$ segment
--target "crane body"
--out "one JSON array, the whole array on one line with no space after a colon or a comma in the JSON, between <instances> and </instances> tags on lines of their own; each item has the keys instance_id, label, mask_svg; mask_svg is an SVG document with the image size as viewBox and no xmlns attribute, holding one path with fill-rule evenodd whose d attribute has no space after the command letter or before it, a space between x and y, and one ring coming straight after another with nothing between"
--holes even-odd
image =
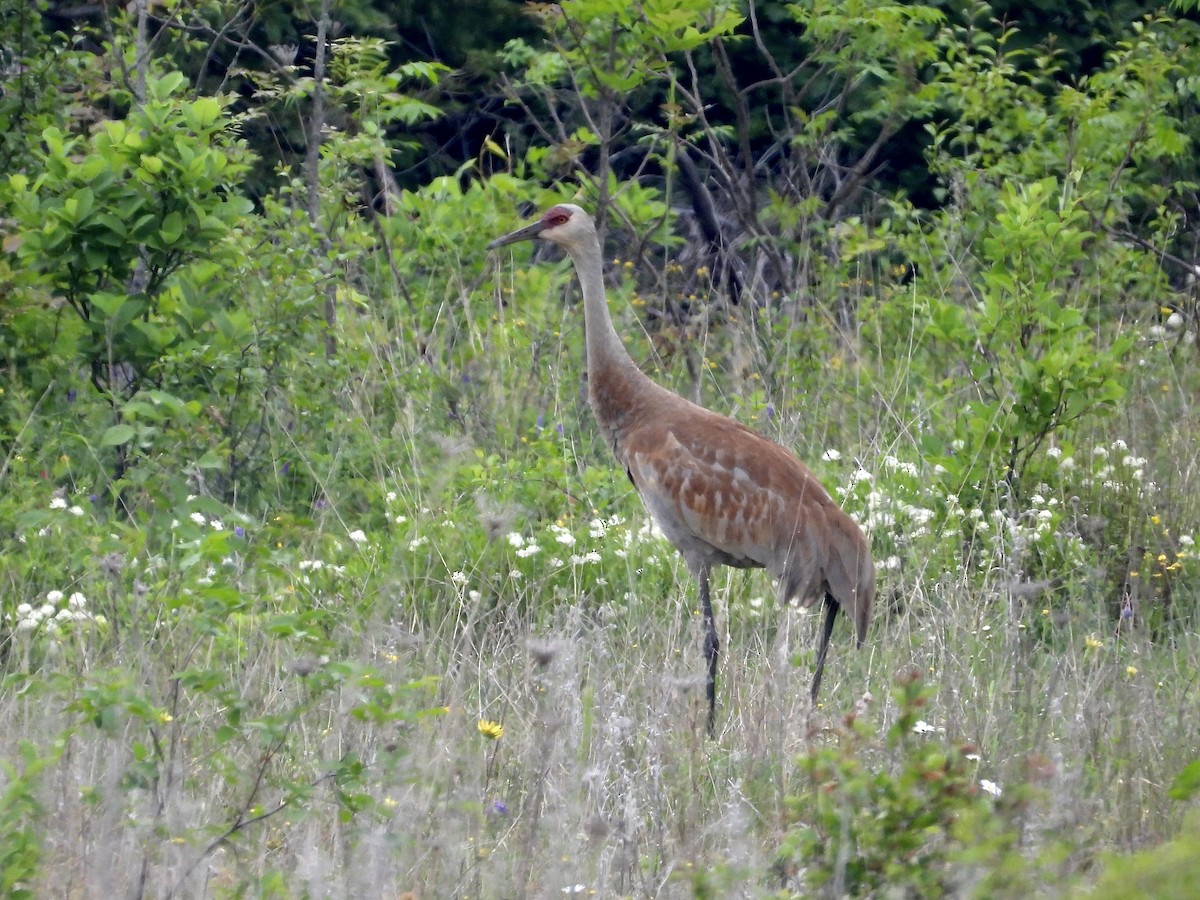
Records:
<instances>
[{"instance_id":1,"label":"crane body","mask_svg":"<svg viewBox=\"0 0 1200 900\"><path fill-rule=\"evenodd\" d=\"M710 572L715 565L766 569L778 584L777 599L809 606L823 600L825 615L811 689L812 701L818 697L827 651L837 613L843 607L852 619L858 647L863 644L875 596L875 576L868 543L859 526L838 506L809 470L791 451L731 419L697 405L653 382L634 363L613 327L603 286L601 247L591 218L579 207L565 203L551 208L535 223L491 242L489 249L536 237L561 245L571 257L583 290L589 400L601 433L664 534L679 551L698 585L705 626L704 651L707 664L708 732L715 730L715 694L719 647L710 595Z\"/></svg>"}]
</instances>

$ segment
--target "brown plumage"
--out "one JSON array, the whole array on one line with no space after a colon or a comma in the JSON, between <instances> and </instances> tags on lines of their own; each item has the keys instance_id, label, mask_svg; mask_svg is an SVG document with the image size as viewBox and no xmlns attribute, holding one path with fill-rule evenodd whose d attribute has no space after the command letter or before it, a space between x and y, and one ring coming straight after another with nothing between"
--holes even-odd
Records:
<instances>
[{"instance_id":1,"label":"brown plumage","mask_svg":"<svg viewBox=\"0 0 1200 900\"><path fill-rule=\"evenodd\" d=\"M709 578L713 565L766 569L777 582L780 602L796 600L807 607L823 598L826 611L811 688L812 699L816 701L836 614L843 606L854 622L858 647L863 644L875 595L875 577L868 544L858 525L839 507L801 461L790 451L731 419L705 409L654 383L636 367L613 327L603 287L601 248L592 219L578 206L563 203L548 210L537 222L491 242L489 249L536 237L561 245L572 258L583 290L590 403L602 433L662 531L680 552L698 583L706 628L704 651L708 666L709 733L714 730L716 675L719 646L711 605Z\"/></svg>"}]
</instances>

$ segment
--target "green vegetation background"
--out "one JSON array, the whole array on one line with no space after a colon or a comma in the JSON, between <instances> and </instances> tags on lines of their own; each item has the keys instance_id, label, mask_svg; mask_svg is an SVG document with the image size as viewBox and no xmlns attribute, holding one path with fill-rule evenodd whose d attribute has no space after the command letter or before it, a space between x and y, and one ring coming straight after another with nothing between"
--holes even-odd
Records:
<instances>
[{"instance_id":1,"label":"green vegetation background","mask_svg":"<svg viewBox=\"0 0 1200 900\"><path fill-rule=\"evenodd\" d=\"M1200 69L1195 3L1043 4L570 0L564 4L140 0L120 5L12 2L0 24L0 890L10 896L1025 896L1182 897L1197 878L1198 666L1197 236ZM597 439L585 402L581 314L570 267L542 249L488 255L485 243L559 199L593 209L605 235L610 307L633 355L654 378L793 447L871 536L882 591L868 647L857 655L839 630L820 709L805 699L815 625L802 611L778 609L765 574L723 572L717 589L724 648L718 737L704 738L698 615L686 573Z\"/></svg>"}]
</instances>

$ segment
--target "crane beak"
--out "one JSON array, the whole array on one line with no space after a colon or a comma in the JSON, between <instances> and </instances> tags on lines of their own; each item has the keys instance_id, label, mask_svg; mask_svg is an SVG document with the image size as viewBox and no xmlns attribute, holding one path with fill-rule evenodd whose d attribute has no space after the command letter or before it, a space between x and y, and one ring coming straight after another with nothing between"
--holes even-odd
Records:
<instances>
[{"instance_id":1,"label":"crane beak","mask_svg":"<svg viewBox=\"0 0 1200 900\"><path fill-rule=\"evenodd\" d=\"M486 246L489 250L517 242L535 238L547 227L545 223L539 220L523 228L505 235L494 240Z\"/></svg>"}]
</instances>

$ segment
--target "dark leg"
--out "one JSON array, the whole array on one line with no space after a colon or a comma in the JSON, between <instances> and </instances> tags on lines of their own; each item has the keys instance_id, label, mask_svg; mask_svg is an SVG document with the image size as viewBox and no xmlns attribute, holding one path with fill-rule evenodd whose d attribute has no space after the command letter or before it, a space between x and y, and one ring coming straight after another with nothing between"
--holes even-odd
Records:
<instances>
[{"instance_id":1,"label":"dark leg","mask_svg":"<svg viewBox=\"0 0 1200 900\"><path fill-rule=\"evenodd\" d=\"M704 570L699 577L702 612L706 629L703 648L708 667L706 690L709 708L708 717L708 730L710 738L715 736L715 712L716 678L719 650L719 642L715 627L710 595L708 570Z\"/></svg>"},{"instance_id":2,"label":"dark leg","mask_svg":"<svg viewBox=\"0 0 1200 900\"><path fill-rule=\"evenodd\" d=\"M837 613L840 607L837 601L827 593L825 597L825 616L811 690L811 697L815 706L821 683L827 652Z\"/></svg>"}]
</instances>

